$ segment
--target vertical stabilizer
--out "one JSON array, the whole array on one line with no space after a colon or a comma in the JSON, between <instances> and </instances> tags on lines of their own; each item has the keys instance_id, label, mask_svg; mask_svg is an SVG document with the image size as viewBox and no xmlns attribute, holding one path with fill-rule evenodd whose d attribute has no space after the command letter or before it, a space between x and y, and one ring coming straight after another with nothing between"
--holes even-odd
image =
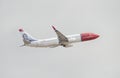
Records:
<instances>
[{"instance_id":1,"label":"vertical stabilizer","mask_svg":"<svg viewBox=\"0 0 120 78\"><path fill-rule=\"evenodd\" d=\"M19 29L19 31L22 35L23 40L24 44L24 45L29 44L33 41L34 41L38 40L34 38L29 34L22 29Z\"/></svg>"}]
</instances>

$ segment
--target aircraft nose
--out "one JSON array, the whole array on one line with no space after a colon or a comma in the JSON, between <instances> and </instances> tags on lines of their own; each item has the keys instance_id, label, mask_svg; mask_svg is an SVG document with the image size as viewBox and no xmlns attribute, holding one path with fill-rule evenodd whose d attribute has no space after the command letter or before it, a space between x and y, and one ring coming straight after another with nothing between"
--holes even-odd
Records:
<instances>
[{"instance_id":1,"label":"aircraft nose","mask_svg":"<svg viewBox=\"0 0 120 78\"><path fill-rule=\"evenodd\" d=\"M81 36L81 41L84 41L93 40L99 37L99 35L98 34L90 33L82 33Z\"/></svg>"},{"instance_id":2,"label":"aircraft nose","mask_svg":"<svg viewBox=\"0 0 120 78\"><path fill-rule=\"evenodd\" d=\"M97 34L92 34L92 35L95 39L99 37L99 35Z\"/></svg>"}]
</instances>

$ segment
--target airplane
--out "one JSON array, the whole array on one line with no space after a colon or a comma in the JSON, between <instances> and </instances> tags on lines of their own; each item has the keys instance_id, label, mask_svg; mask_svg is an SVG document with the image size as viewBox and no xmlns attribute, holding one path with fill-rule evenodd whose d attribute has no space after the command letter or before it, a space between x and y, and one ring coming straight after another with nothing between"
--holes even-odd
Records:
<instances>
[{"instance_id":1,"label":"airplane","mask_svg":"<svg viewBox=\"0 0 120 78\"><path fill-rule=\"evenodd\" d=\"M24 44L22 46L38 47L47 47L54 48L60 46L62 46L66 48L68 47L72 47L73 46L72 43L81 42L92 40L93 40L99 37L99 35L98 34L90 33L83 33L79 34L69 35L66 36L63 34L53 26L52 27L55 32L57 36L57 37L45 39L37 39L33 37L22 29L19 29L19 31L22 35L23 40Z\"/></svg>"}]
</instances>

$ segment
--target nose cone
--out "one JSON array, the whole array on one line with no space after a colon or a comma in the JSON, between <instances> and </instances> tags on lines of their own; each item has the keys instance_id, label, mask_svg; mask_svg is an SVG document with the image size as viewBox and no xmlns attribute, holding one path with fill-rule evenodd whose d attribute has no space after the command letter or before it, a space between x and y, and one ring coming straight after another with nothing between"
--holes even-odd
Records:
<instances>
[{"instance_id":1,"label":"nose cone","mask_svg":"<svg viewBox=\"0 0 120 78\"><path fill-rule=\"evenodd\" d=\"M81 36L81 41L84 41L93 40L99 37L99 35L98 34L90 33L82 33Z\"/></svg>"}]
</instances>

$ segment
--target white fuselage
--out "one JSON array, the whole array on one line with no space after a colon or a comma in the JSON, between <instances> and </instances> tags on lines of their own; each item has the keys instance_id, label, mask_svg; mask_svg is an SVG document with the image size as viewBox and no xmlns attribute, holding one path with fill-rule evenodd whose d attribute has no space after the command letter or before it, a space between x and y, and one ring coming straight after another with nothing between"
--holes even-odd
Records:
<instances>
[{"instance_id":1,"label":"white fuselage","mask_svg":"<svg viewBox=\"0 0 120 78\"><path fill-rule=\"evenodd\" d=\"M41 40L33 41L29 44L27 44L27 46L36 47L55 47L60 46L58 38L57 37L55 38L43 39ZM81 35L80 34L77 34L73 35L69 35L65 37L67 37L69 42L68 43L68 44L78 42L82 41L81 40Z\"/></svg>"}]
</instances>

